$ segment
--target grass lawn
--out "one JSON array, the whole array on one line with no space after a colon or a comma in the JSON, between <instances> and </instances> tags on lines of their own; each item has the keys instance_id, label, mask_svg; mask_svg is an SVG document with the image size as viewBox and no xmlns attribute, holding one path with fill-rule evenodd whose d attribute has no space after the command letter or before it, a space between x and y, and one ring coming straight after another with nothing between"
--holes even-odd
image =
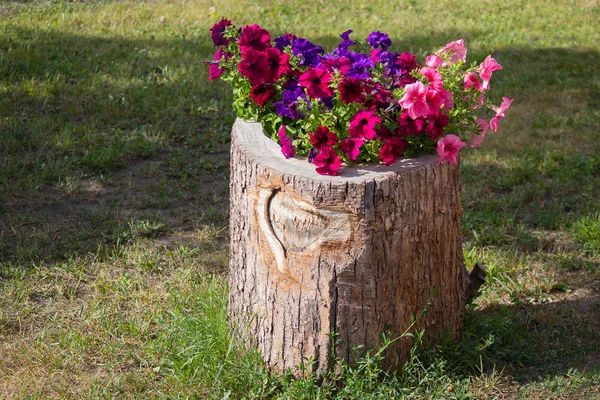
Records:
<instances>
[{"instance_id":1,"label":"grass lawn","mask_svg":"<svg viewBox=\"0 0 600 400\"><path fill-rule=\"evenodd\" d=\"M228 0L70 1L0 0L0 398L293 398L456 398L495 399L600 398L600 23L600 6L597 1L380 1L262 1ZM227 224L229 131L234 118L229 89L221 82L207 82L207 67L202 63L214 53L208 29L223 15L240 25L258 23L277 35L289 30L332 49L342 31L353 28L358 37L377 29L391 34L394 51L413 51L420 60L449 41L464 38L469 49L468 61L482 61L490 52L505 69L493 75L494 94L516 98L498 132L489 134L482 149L465 151L461 161L464 252L468 267L482 260L490 272L488 283L467 313L463 340L424 351L419 349L401 373L384 376L373 360L365 360L362 370L348 370L340 377L294 379L268 375L256 353L241 350L232 340L226 325L228 243Z\"/></svg>"}]
</instances>

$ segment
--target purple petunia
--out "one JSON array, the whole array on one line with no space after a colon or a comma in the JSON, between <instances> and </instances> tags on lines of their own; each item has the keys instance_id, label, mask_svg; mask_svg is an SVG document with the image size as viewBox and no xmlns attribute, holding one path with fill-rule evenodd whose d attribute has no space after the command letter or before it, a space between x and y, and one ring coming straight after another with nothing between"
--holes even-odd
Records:
<instances>
[{"instance_id":1,"label":"purple petunia","mask_svg":"<svg viewBox=\"0 0 600 400\"><path fill-rule=\"evenodd\" d=\"M275 45L275 47L281 51L284 51L285 48L291 45L293 40L297 38L294 34L287 33L283 35L274 39Z\"/></svg>"},{"instance_id":2,"label":"purple petunia","mask_svg":"<svg viewBox=\"0 0 600 400\"><path fill-rule=\"evenodd\" d=\"M391 40L388 35L379 31L374 31L366 39L369 44L375 49L380 49L387 50L392 44Z\"/></svg>"},{"instance_id":3,"label":"purple petunia","mask_svg":"<svg viewBox=\"0 0 600 400\"><path fill-rule=\"evenodd\" d=\"M306 96L302 88L298 86L297 82L290 82L286 90L282 94L282 100L273 104L277 114L283 117L287 117L293 120L298 119L304 117L302 113L297 110L297 106L299 101L306 101Z\"/></svg>"},{"instance_id":4,"label":"purple petunia","mask_svg":"<svg viewBox=\"0 0 600 400\"><path fill-rule=\"evenodd\" d=\"M334 51L333 54L340 56L345 56L349 54L349 52L348 48L356 43L350 39L349 36L353 31L352 30L348 30L339 35L342 40L342 41Z\"/></svg>"},{"instance_id":5,"label":"purple petunia","mask_svg":"<svg viewBox=\"0 0 600 400\"><path fill-rule=\"evenodd\" d=\"M352 66L348 69L347 77L351 78L360 79L367 79L371 77L371 71L375 66L373 61L368 55L360 53L353 53L349 55L352 62Z\"/></svg>"},{"instance_id":6,"label":"purple petunia","mask_svg":"<svg viewBox=\"0 0 600 400\"><path fill-rule=\"evenodd\" d=\"M300 65L305 66L311 66L315 67L319 64L320 60L320 55L324 54L324 49L320 46L314 44L308 40L304 38L299 38L292 41L292 50L294 55L301 58Z\"/></svg>"},{"instance_id":7,"label":"purple petunia","mask_svg":"<svg viewBox=\"0 0 600 400\"><path fill-rule=\"evenodd\" d=\"M387 76L400 76L402 73L402 68L397 62L399 58L399 53L391 53L385 50L378 52L379 61L385 68Z\"/></svg>"}]
</instances>

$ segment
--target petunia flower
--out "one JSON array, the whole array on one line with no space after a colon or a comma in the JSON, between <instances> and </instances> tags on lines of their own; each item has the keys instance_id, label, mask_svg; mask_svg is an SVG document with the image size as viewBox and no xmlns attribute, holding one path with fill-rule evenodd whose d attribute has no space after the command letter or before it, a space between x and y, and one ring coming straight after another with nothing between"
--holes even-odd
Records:
<instances>
[{"instance_id":1,"label":"petunia flower","mask_svg":"<svg viewBox=\"0 0 600 400\"><path fill-rule=\"evenodd\" d=\"M274 89L272 84L268 83L262 83L252 87L249 97L259 105L259 106L264 107L267 102L273 98L274 94Z\"/></svg>"},{"instance_id":2,"label":"petunia flower","mask_svg":"<svg viewBox=\"0 0 600 400\"><path fill-rule=\"evenodd\" d=\"M248 49L242 55L242 59L238 65L238 70L242 76L248 78L251 85L254 86L264 82L269 82L273 80L270 64L265 52Z\"/></svg>"},{"instance_id":3,"label":"petunia flower","mask_svg":"<svg viewBox=\"0 0 600 400\"><path fill-rule=\"evenodd\" d=\"M347 154L350 160L355 161L360 153L360 148L364 143L363 139L357 138L349 138L343 140L340 144L340 150Z\"/></svg>"},{"instance_id":4,"label":"petunia flower","mask_svg":"<svg viewBox=\"0 0 600 400\"><path fill-rule=\"evenodd\" d=\"M403 154L404 150L408 144L406 140L399 137L394 136L387 139L384 144L381 148L378 154L381 161L384 165L390 165L396 162L398 158Z\"/></svg>"},{"instance_id":5,"label":"petunia flower","mask_svg":"<svg viewBox=\"0 0 600 400\"><path fill-rule=\"evenodd\" d=\"M275 38L274 41L275 43L275 47L281 51L284 51L285 47L291 46L292 41L298 38L294 35L290 33L287 33L283 35Z\"/></svg>"},{"instance_id":6,"label":"petunia flower","mask_svg":"<svg viewBox=\"0 0 600 400\"><path fill-rule=\"evenodd\" d=\"M426 95L428 88L422 82L418 81L405 87L405 94L398 102L398 104L408 111L409 116L413 119L416 119L420 117L426 117L429 112L429 108L426 99Z\"/></svg>"},{"instance_id":7,"label":"petunia flower","mask_svg":"<svg viewBox=\"0 0 600 400\"><path fill-rule=\"evenodd\" d=\"M340 93L340 99L344 104L357 103L362 103L365 99L365 90L361 80L356 79L352 78L343 78L339 83L338 89Z\"/></svg>"},{"instance_id":8,"label":"petunia flower","mask_svg":"<svg viewBox=\"0 0 600 400\"><path fill-rule=\"evenodd\" d=\"M330 72L334 72L339 71L342 76L345 76L352 65L352 62L346 57L342 57L338 58L329 56L331 55L327 55L322 57L318 66L318 67L327 69Z\"/></svg>"},{"instance_id":9,"label":"petunia flower","mask_svg":"<svg viewBox=\"0 0 600 400\"><path fill-rule=\"evenodd\" d=\"M491 119L490 124L489 124L491 129L495 132L497 131L498 127L498 123L501 118L505 117L505 113L506 111L510 106L514 100L515 99L510 99L506 97L503 97L503 100L500 107L494 106L492 106L492 110L496 111L496 116Z\"/></svg>"},{"instance_id":10,"label":"petunia flower","mask_svg":"<svg viewBox=\"0 0 600 400\"><path fill-rule=\"evenodd\" d=\"M210 29L211 33L211 37L215 46L227 45L231 41L234 39L230 38L224 38L223 34L227 26L233 25L231 21L223 18L218 22Z\"/></svg>"},{"instance_id":11,"label":"petunia flower","mask_svg":"<svg viewBox=\"0 0 600 400\"><path fill-rule=\"evenodd\" d=\"M246 50L251 49L257 51L263 51L271 47L270 36L268 31L256 24L251 26L247 25L242 28L241 36L238 43L243 54Z\"/></svg>"},{"instance_id":12,"label":"petunia flower","mask_svg":"<svg viewBox=\"0 0 600 400\"><path fill-rule=\"evenodd\" d=\"M275 48L269 48L265 50L266 56L267 57L272 78L271 77L271 81L275 81L290 71L289 55Z\"/></svg>"},{"instance_id":13,"label":"petunia flower","mask_svg":"<svg viewBox=\"0 0 600 400\"><path fill-rule=\"evenodd\" d=\"M213 80L218 78L224 73L225 69L220 67L219 62L224 55L225 60L229 59L232 55L232 54L223 50L223 48L219 48L214 57L214 61L210 62L209 69L209 81Z\"/></svg>"},{"instance_id":14,"label":"petunia flower","mask_svg":"<svg viewBox=\"0 0 600 400\"><path fill-rule=\"evenodd\" d=\"M449 123L449 119L447 115L440 112L434 112L428 114L427 118L428 122L428 125L425 132L429 136L434 140L440 137L444 134L444 129Z\"/></svg>"},{"instance_id":15,"label":"petunia flower","mask_svg":"<svg viewBox=\"0 0 600 400\"><path fill-rule=\"evenodd\" d=\"M418 135L422 133L425 126L425 118L421 117L414 119L411 118L406 110L398 117L398 122L400 130L399 132L401 136Z\"/></svg>"},{"instance_id":16,"label":"petunia flower","mask_svg":"<svg viewBox=\"0 0 600 400\"><path fill-rule=\"evenodd\" d=\"M455 165L458 165L457 157L460 149L466 146L466 143L462 142L458 136L451 134L443 137L438 141L436 150L440 158L436 162L437 165L443 161L449 162Z\"/></svg>"},{"instance_id":17,"label":"petunia flower","mask_svg":"<svg viewBox=\"0 0 600 400\"><path fill-rule=\"evenodd\" d=\"M318 65L320 61L320 55L324 54L324 49L320 46L314 44L308 40L304 38L298 38L292 41L292 51L294 55L301 58L300 63L301 66L310 66L314 67Z\"/></svg>"},{"instance_id":18,"label":"petunia flower","mask_svg":"<svg viewBox=\"0 0 600 400\"><path fill-rule=\"evenodd\" d=\"M316 128L315 132L310 132L309 137L310 141L315 149L319 150L325 147L331 147L338 143L338 138L336 134L332 132L325 126L320 126Z\"/></svg>"},{"instance_id":19,"label":"petunia flower","mask_svg":"<svg viewBox=\"0 0 600 400\"><path fill-rule=\"evenodd\" d=\"M292 141L286 134L286 126L284 125L283 124L278 133L278 136L280 140L281 148L282 152L286 159L288 159L294 156L295 154L295 149L292 143Z\"/></svg>"},{"instance_id":20,"label":"petunia flower","mask_svg":"<svg viewBox=\"0 0 600 400\"><path fill-rule=\"evenodd\" d=\"M388 35L379 31L373 31L365 40L375 49L380 49L385 50L391 46L392 44L391 40Z\"/></svg>"},{"instance_id":21,"label":"petunia flower","mask_svg":"<svg viewBox=\"0 0 600 400\"><path fill-rule=\"evenodd\" d=\"M455 63L459 61L465 62L466 58L467 49L464 45L464 39L459 40L450 42L443 48L434 53L439 56L441 55L450 61L443 61L442 67Z\"/></svg>"},{"instance_id":22,"label":"petunia flower","mask_svg":"<svg viewBox=\"0 0 600 400\"><path fill-rule=\"evenodd\" d=\"M477 133L473 132L471 141L468 145L472 148L480 147L481 143L482 143L487 132L489 127L488 122L481 118L476 121L478 123L479 127L479 132Z\"/></svg>"},{"instance_id":23,"label":"petunia flower","mask_svg":"<svg viewBox=\"0 0 600 400\"><path fill-rule=\"evenodd\" d=\"M481 84L477 75L471 72L469 72L465 75L463 83L463 87L466 91L472 87L481 92L485 91L484 90L482 85Z\"/></svg>"},{"instance_id":24,"label":"petunia flower","mask_svg":"<svg viewBox=\"0 0 600 400\"><path fill-rule=\"evenodd\" d=\"M443 62L443 61L439 56L435 55L431 55L426 58L426 64L428 67L435 68L442 66Z\"/></svg>"},{"instance_id":25,"label":"petunia flower","mask_svg":"<svg viewBox=\"0 0 600 400\"><path fill-rule=\"evenodd\" d=\"M329 147L324 147L318 153L313 160L313 164L317 167L316 172L322 175L329 175L334 176L338 175L337 171L341 168L342 163L341 160L333 148Z\"/></svg>"},{"instance_id":26,"label":"petunia flower","mask_svg":"<svg viewBox=\"0 0 600 400\"><path fill-rule=\"evenodd\" d=\"M355 138L363 138L369 140L373 139L376 134L375 126L381 122L380 117L375 114L372 110L362 110L357 112L353 119L350 123L348 131L349 136Z\"/></svg>"},{"instance_id":27,"label":"petunia flower","mask_svg":"<svg viewBox=\"0 0 600 400\"><path fill-rule=\"evenodd\" d=\"M331 74L326 70L322 68L312 68L312 67L299 77L299 85L306 88L308 96L312 98L325 98L333 96L333 91L329 86L330 81L331 83L332 78Z\"/></svg>"},{"instance_id":28,"label":"petunia flower","mask_svg":"<svg viewBox=\"0 0 600 400\"><path fill-rule=\"evenodd\" d=\"M349 52L348 48L356 43L349 38L350 34L354 31L350 30L347 30L340 35L340 37L342 41L334 51L333 53L339 56L344 56L348 54Z\"/></svg>"},{"instance_id":29,"label":"petunia flower","mask_svg":"<svg viewBox=\"0 0 600 400\"><path fill-rule=\"evenodd\" d=\"M489 55L481 64L478 70L480 76L483 81L483 85L482 86L484 90L489 90L490 86L490 80L493 72L498 70L502 70L502 65L498 64L496 60Z\"/></svg>"},{"instance_id":30,"label":"petunia flower","mask_svg":"<svg viewBox=\"0 0 600 400\"><path fill-rule=\"evenodd\" d=\"M428 81L432 89L439 90L444 90L443 84L442 75L437 69L429 67L423 67L419 71Z\"/></svg>"}]
</instances>

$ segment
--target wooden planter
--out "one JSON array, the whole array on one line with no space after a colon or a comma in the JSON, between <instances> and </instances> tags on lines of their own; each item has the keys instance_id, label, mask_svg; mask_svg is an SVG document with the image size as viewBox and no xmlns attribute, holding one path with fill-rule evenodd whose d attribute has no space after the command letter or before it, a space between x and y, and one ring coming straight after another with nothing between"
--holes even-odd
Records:
<instances>
[{"instance_id":1,"label":"wooden planter","mask_svg":"<svg viewBox=\"0 0 600 400\"><path fill-rule=\"evenodd\" d=\"M390 167L378 166L343 168L338 177L320 176L305 159L285 159L278 144L266 137L260 123L249 123L238 119L233 126L231 154L230 258L230 283L229 314L231 325L247 344L257 346L268 365L278 370L297 367L302 361L313 360L312 366L321 370L331 367L332 349L338 357L351 363L366 350L378 348L382 342L382 332L396 338L410 326L413 318L426 308L428 312L418 319L417 329L425 329L426 341L448 334L455 335L462 325L469 281L463 262L460 221L461 214L459 168L447 163L435 164L437 157L430 155L400 161ZM393 366L406 359L412 342L408 337L395 342L385 353L384 366Z\"/></svg>"}]
</instances>

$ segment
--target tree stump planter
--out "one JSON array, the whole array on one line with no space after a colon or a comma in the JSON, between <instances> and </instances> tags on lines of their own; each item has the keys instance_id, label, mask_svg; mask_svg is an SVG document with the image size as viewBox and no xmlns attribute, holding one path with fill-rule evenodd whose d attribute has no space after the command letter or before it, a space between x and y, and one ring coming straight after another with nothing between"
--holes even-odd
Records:
<instances>
[{"instance_id":1,"label":"tree stump planter","mask_svg":"<svg viewBox=\"0 0 600 400\"><path fill-rule=\"evenodd\" d=\"M277 370L293 369L303 362L313 360L313 368L323 370L331 368L331 352L351 363L366 350L381 347L383 331L393 338L403 333L411 324L413 318L426 308L427 312L418 319L416 329L425 329L425 341L448 334L456 335L462 326L469 279L463 265L460 222L461 213L459 167L446 163L435 164L437 157L432 155L402 160L393 165L343 168L337 177L320 176L305 159L284 159L279 145L266 136L261 125L237 119L232 130L231 164L229 317L231 325L248 345L256 345L267 364ZM384 366L391 367L405 360L412 344L408 337L393 343L384 353Z\"/></svg>"}]
</instances>

